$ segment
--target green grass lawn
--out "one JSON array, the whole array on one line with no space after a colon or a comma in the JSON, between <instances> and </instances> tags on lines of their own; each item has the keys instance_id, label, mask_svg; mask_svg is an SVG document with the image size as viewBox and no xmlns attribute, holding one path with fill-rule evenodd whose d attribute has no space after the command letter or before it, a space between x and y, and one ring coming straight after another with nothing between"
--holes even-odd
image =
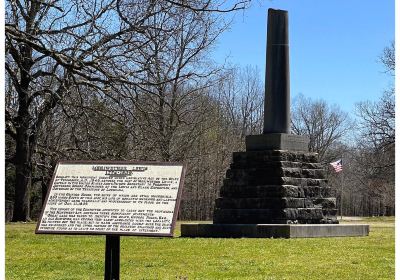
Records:
<instances>
[{"instance_id":1,"label":"green grass lawn","mask_svg":"<svg viewBox=\"0 0 400 280\"><path fill-rule=\"evenodd\" d=\"M373 218L360 221L349 221L345 223L370 223L370 233L369 237L294 239L199 239L180 238L179 225L175 233L177 237L171 238L121 237L121 279L325 279L394 279L395 263L395 241L394 218ZM103 279L105 236L97 236L34 235L35 224L18 224L6 224L6 279Z\"/></svg>"}]
</instances>

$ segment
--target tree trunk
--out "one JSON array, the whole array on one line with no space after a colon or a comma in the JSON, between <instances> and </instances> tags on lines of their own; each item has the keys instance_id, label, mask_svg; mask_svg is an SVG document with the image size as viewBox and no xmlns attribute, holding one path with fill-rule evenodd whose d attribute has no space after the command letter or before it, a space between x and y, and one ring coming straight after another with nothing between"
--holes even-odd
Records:
<instances>
[{"instance_id":1,"label":"tree trunk","mask_svg":"<svg viewBox=\"0 0 400 280\"><path fill-rule=\"evenodd\" d=\"M22 127L17 135L16 146L16 162L15 166L16 170L15 189L15 196L13 216L12 220L13 222L20 221L26 221L30 219L30 211L29 207L30 201L30 190L32 174L32 167L30 153L29 141L29 137L27 131Z\"/></svg>"},{"instance_id":2,"label":"tree trunk","mask_svg":"<svg viewBox=\"0 0 400 280\"><path fill-rule=\"evenodd\" d=\"M31 137L35 132L30 129L30 125L31 117L29 111L29 85L31 81L31 78L29 73L32 65L32 50L24 46L21 46L21 57L23 57L23 66L21 70L19 89L17 89L18 93L18 108L16 134L15 171L16 169L15 190L15 196L13 216L12 221L26 221L30 219L30 190L32 174L32 154L33 150L31 144Z\"/></svg>"},{"instance_id":3,"label":"tree trunk","mask_svg":"<svg viewBox=\"0 0 400 280\"><path fill-rule=\"evenodd\" d=\"M49 181L48 178L43 177L42 181L41 182L41 190L42 206L43 206L45 201L49 185Z\"/></svg>"}]
</instances>

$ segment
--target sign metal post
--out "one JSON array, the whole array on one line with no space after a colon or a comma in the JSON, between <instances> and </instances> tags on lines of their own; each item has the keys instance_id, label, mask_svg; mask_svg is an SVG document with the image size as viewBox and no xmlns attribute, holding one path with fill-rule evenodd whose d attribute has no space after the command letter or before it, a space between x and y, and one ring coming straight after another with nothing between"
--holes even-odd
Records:
<instances>
[{"instance_id":1,"label":"sign metal post","mask_svg":"<svg viewBox=\"0 0 400 280\"><path fill-rule=\"evenodd\" d=\"M106 235L105 261L105 269L104 280L119 280L120 278L120 236L110 235Z\"/></svg>"}]
</instances>

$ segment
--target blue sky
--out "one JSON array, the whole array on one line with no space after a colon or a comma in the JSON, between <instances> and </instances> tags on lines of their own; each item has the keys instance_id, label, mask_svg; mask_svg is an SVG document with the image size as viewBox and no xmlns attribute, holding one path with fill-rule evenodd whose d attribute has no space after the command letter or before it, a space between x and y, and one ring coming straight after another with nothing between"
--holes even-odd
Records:
<instances>
[{"instance_id":1,"label":"blue sky","mask_svg":"<svg viewBox=\"0 0 400 280\"><path fill-rule=\"evenodd\" d=\"M290 70L291 79L291 98L300 93L313 99L323 99L332 104L337 104L345 111L352 113L356 102L367 100L377 100L385 89L390 85L392 78L384 73L384 69L378 61L384 47L389 46L395 37L395 19L394 0L261 0L254 1L250 9L236 14L231 28L220 37L219 43L213 54L214 59L219 62L223 62L228 56L229 63L243 66L250 65L257 66L260 70L260 76L264 81L267 12L268 8L288 10L289 14Z\"/></svg>"}]
</instances>

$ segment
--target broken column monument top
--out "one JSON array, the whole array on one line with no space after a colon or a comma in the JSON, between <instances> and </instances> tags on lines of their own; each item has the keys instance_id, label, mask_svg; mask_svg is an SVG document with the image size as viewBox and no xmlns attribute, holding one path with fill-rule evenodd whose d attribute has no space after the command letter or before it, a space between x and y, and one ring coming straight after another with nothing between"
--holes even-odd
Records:
<instances>
[{"instance_id":1,"label":"broken column monument top","mask_svg":"<svg viewBox=\"0 0 400 280\"><path fill-rule=\"evenodd\" d=\"M263 134L259 135L250 135L246 137L246 151L277 149L278 150L307 151L309 140L308 136L303 136L290 134L290 86L289 63L289 42L288 19L288 11L280 10L268 9L268 22L267 35L265 89L264 116L264 123Z\"/></svg>"},{"instance_id":2,"label":"broken column monument top","mask_svg":"<svg viewBox=\"0 0 400 280\"><path fill-rule=\"evenodd\" d=\"M267 60L266 67L265 83L266 85L265 92L264 115L264 127L263 134L274 133L290 133L290 83L289 64L288 11L268 9L268 22L266 60Z\"/></svg>"}]
</instances>

